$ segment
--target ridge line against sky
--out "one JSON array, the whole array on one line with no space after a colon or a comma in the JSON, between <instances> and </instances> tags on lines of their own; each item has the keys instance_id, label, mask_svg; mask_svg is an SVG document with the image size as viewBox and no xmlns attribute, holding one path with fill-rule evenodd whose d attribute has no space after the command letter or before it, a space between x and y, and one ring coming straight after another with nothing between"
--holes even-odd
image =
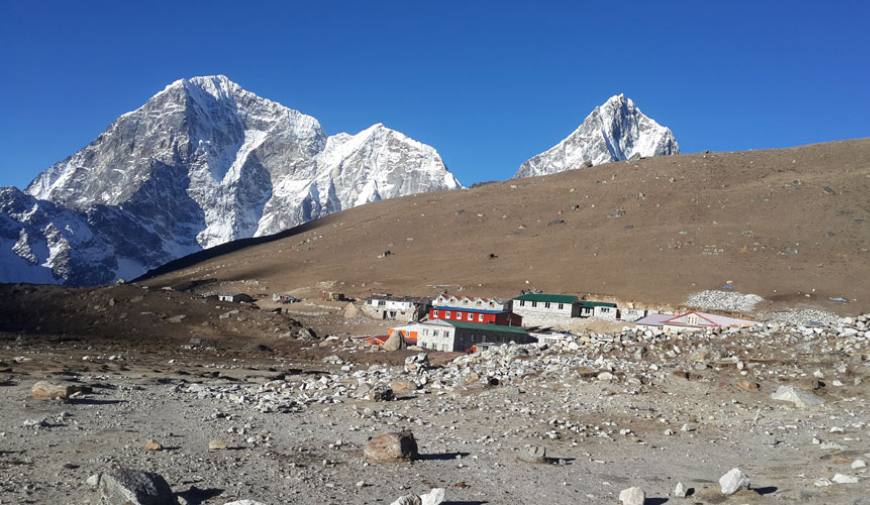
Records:
<instances>
[{"instance_id":1,"label":"ridge line against sky","mask_svg":"<svg viewBox=\"0 0 870 505\"><path fill-rule=\"evenodd\" d=\"M38 173L87 145L121 114L133 110L175 79L222 73L249 91L318 118L327 133L357 132L379 121L437 149L450 170L465 184L510 177L524 160L553 146L575 129L592 109L612 95L625 92L647 116L672 129L683 152L761 149L870 136L870 66L858 61L870 44L870 6L858 1L808 2L739 1L710 5L687 1L627 2L615 7L606 2L445 2L408 5L397 1L362 3L327 1L314 5L258 1L246 2L244 16L233 1L189 2L114 3L101 0L84 3L50 1L37 3L7 2L0 5L0 63L7 73L0 81L3 113L0 118L0 185L24 186Z\"/></svg>"}]
</instances>

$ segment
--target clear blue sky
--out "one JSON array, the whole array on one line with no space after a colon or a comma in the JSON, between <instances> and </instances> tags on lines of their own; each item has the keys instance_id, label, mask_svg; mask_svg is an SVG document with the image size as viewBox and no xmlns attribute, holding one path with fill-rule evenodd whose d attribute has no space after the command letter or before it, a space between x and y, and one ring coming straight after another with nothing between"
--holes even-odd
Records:
<instances>
[{"instance_id":1,"label":"clear blue sky","mask_svg":"<svg viewBox=\"0 0 870 505\"><path fill-rule=\"evenodd\" d=\"M574 129L594 106L620 91L633 98L645 113L673 129L684 152L777 147L870 135L870 7L860 1L655 1L615 2L403 1L231 2L21 1L0 1L0 185L26 185L38 172L92 141L117 115L136 108L168 83L181 77L222 73L254 92L317 117L328 133L359 130L378 121L434 146L463 183L510 177L522 161L556 143Z\"/></svg>"}]
</instances>

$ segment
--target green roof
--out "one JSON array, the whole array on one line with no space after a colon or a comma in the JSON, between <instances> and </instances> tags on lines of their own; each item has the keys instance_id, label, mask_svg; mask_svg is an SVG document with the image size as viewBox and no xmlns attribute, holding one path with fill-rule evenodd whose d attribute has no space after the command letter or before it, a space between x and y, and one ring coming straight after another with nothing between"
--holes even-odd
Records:
<instances>
[{"instance_id":1,"label":"green roof","mask_svg":"<svg viewBox=\"0 0 870 505\"><path fill-rule=\"evenodd\" d=\"M484 330L523 334L529 334L526 330L521 327L515 326L508 326L488 324L469 323L450 320L439 320L452 325L457 328L460 328L476 330Z\"/></svg>"},{"instance_id":2,"label":"green roof","mask_svg":"<svg viewBox=\"0 0 870 505\"><path fill-rule=\"evenodd\" d=\"M578 301L578 297L573 295L547 294L543 293L527 293L514 298L518 300L536 302L567 303L573 303Z\"/></svg>"},{"instance_id":3,"label":"green roof","mask_svg":"<svg viewBox=\"0 0 870 505\"><path fill-rule=\"evenodd\" d=\"M586 300L580 300L580 305L584 307L611 307L616 308L617 304L609 302L592 301Z\"/></svg>"}]
</instances>

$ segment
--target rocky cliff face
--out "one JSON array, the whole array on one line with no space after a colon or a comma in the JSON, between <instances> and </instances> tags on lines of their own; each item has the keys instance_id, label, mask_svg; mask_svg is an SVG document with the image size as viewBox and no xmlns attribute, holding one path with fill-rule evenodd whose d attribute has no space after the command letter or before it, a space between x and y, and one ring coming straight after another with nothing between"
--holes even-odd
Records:
<instances>
[{"instance_id":1,"label":"rocky cliff face","mask_svg":"<svg viewBox=\"0 0 870 505\"><path fill-rule=\"evenodd\" d=\"M555 146L523 163L515 175L516 178L544 175L638 157L645 157L678 154L679 148L676 140L670 129L660 125L640 111L632 100L621 94L612 97L592 111L578 128Z\"/></svg>"},{"instance_id":2,"label":"rocky cliff face","mask_svg":"<svg viewBox=\"0 0 870 505\"><path fill-rule=\"evenodd\" d=\"M325 135L317 119L248 92L222 75L178 80L147 101L143 106L116 119L105 132L86 147L38 176L23 193L12 188L0 192L0 280L92 284L133 277L175 258L236 239L274 233L333 212L372 201L422 192L461 188L435 150L379 123L357 134ZM62 239L64 253L28 254L20 243L32 244L31 251L51 251L52 244Z\"/></svg>"}]
</instances>

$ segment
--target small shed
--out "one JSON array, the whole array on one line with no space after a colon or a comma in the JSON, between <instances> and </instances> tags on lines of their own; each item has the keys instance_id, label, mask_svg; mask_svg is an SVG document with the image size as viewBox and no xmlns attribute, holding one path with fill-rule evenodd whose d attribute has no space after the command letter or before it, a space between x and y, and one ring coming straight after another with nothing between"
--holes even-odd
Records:
<instances>
[{"instance_id":1,"label":"small shed","mask_svg":"<svg viewBox=\"0 0 870 505\"><path fill-rule=\"evenodd\" d=\"M235 303L252 303L256 300L249 295L244 293L222 293L218 295L219 301Z\"/></svg>"},{"instance_id":2,"label":"small shed","mask_svg":"<svg viewBox=\"0 0 870 505\"><path fill-rule=\"evenodd\" d=\"M292 295L288 294L277 293L273 293L272 298L273 302L284 304L289 304L296 303L302 300Z\"/></svg>"},{"instance_id":3,"label":"small shed","mask_svg":"<svg viewBox=\"0 0 870 505\"><path fill-rule=\"evenodd\" d=\"M618 317L618 311L616 303L587 300L582 300L578 302L579 308L579 317L584 318L594 318L608 320L616 320Z\"/></svg>"}]
</instances>

